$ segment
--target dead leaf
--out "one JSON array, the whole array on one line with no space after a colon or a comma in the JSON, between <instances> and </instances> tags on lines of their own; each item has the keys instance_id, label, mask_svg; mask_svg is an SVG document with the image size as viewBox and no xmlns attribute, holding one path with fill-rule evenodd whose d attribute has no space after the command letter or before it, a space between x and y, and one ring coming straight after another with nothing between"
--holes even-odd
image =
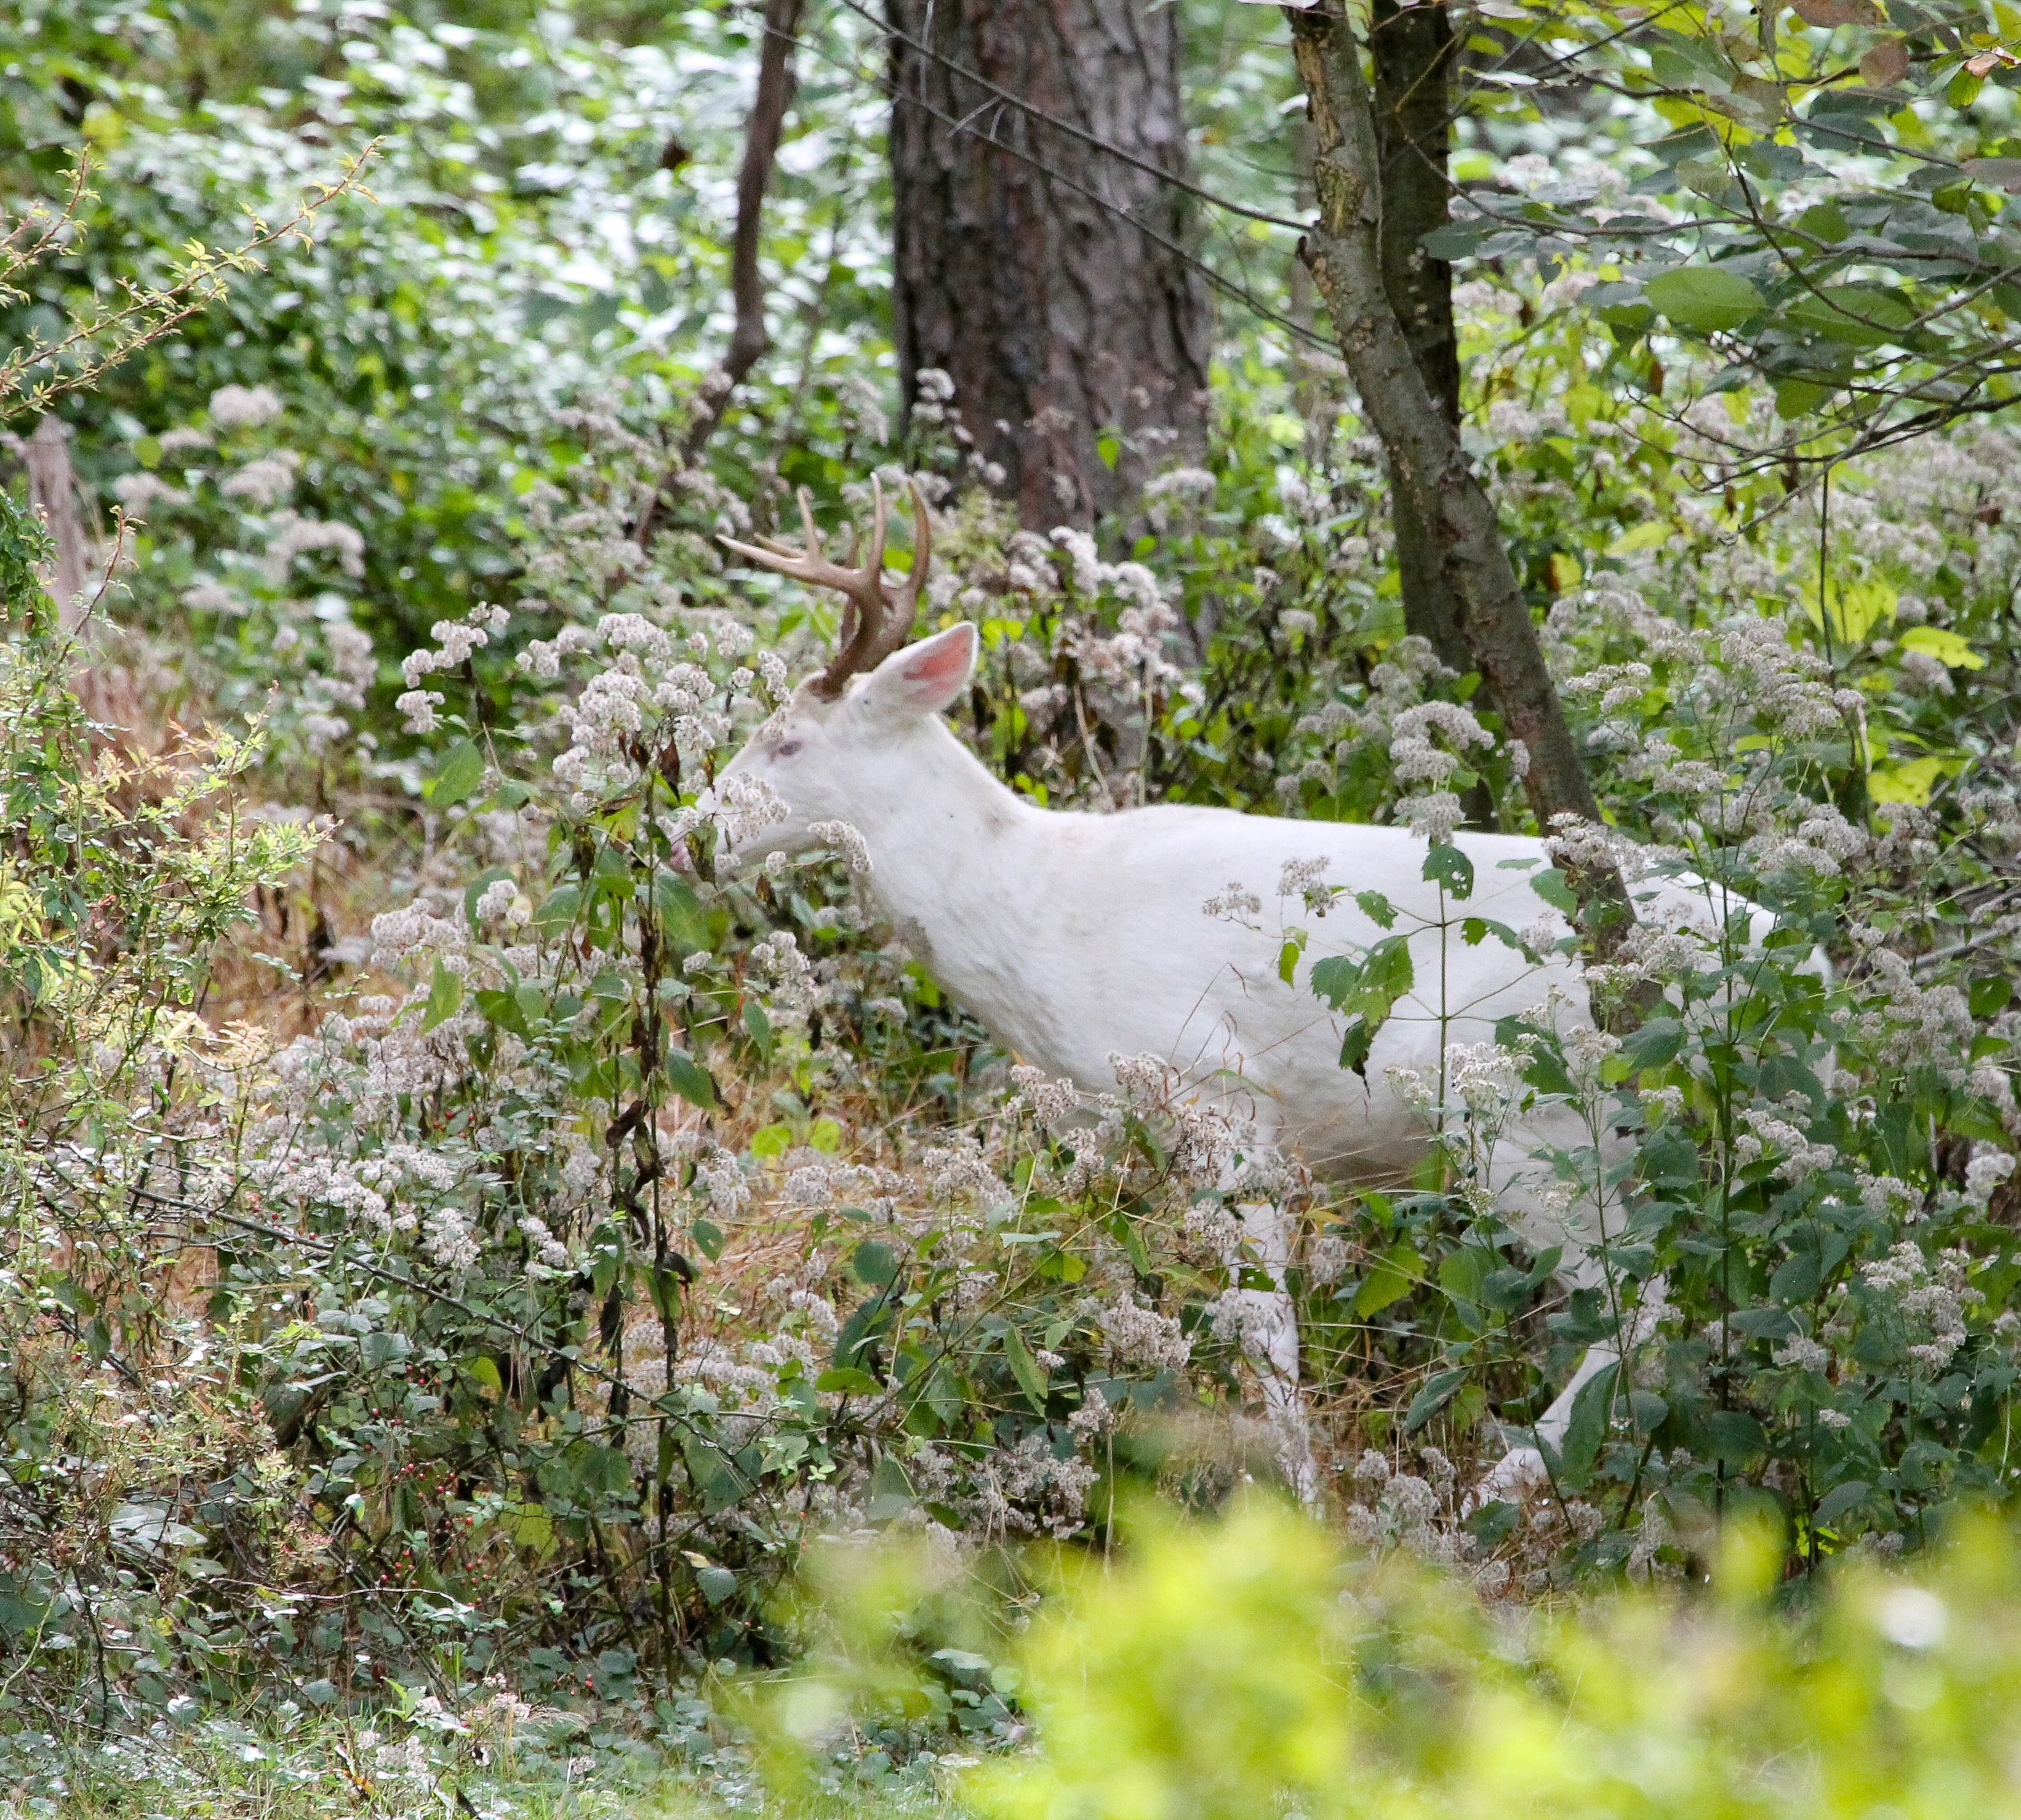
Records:
<instances>
[{"instance_id":1,"label":"dead leaf","mask_svg":"<svg viewBox=\"0 0 2021 1820\"><path fill-rule=\"evenodd\" d=\"M2021 158L1979 158L1964 160L1961 168L1975 181L2001 188L2010 193L2021 193Z\"/></svg>"},{"instance_id":2,"label":"dead leaf","mask_svg":"<svg viewBox=\"0 0 2021 1820\"><path fill-rule=\"evenodd\" d=\"M1910 60L1905 41L1895 38L1875 45L1860 59L1859 67L1863 78L1870 87L1878 89L1891 87L1901 80L1908 71Z\"/></svg>"},{"instance_id":3,"label":"dead leaf","mask_svg":"<svg viewBox=\"0 0 2021 1820\"><path fill-rule=\"evenodd\" d=\"M1826 29L1842 25L1875 23L1877 16L1872 0L1791 0L1794 9L1808 25Z\"/></svg>"}]
</instances>

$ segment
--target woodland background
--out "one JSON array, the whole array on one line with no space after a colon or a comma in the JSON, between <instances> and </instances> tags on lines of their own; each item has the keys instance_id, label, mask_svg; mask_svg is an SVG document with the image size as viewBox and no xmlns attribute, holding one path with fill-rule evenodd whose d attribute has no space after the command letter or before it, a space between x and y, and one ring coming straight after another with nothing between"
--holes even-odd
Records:
<instances>
[{"instance_id":1,"label":"woodland background","mask_svg":"<svg viewBox=\"0 0 2021 1820\"><path fill-rule=\"evenodd\" d=\"M23 1811L552 1812L649 1801L1247 1814L1395 1801L1652 1811L2012 1804L2007 1544L1967 1515L2009 1496L2016 1351L2018 482L2014 9L1811 0L1794 9L1184 5L444 7L24 1L0 21L6 445L0 1039L0 1800ZM832 605L738 566L717 537L865 518L872 475L926 493L939 551L927 621L978 621L986 661L957 728L1014 788L1054 806L1171 800L1413 827L1439 844L1458 823L1549 832L1605 1032L1568 1040L1549 1010L1413 1084L1432 1141L1421 1176L1380 1194L1278 1178L1300 1226L1289 1269L1322 1495L1286 1516L1236 1293L1271 1284L1220 1192L1229 1144L1140 1068L1096 1096L1018 1076L865 908L845 860L711 880L701 787L833 634ZM1594 1141L1539 1166L1621 1208L1604 1295L1564 1298L1476 1179L1498 1122L1541 1097L1578 1108ZM1469 1498L1589 1343L1628 1334L1630 1365L1595 1380L1536 1499ZM1775 913L1765 952L1647 926L1624 913L1640 877L1688 867ZM1326 948L1318 901L1288 883L1267 912L1291 978ZM1375 950L1318 977L1367 1024L1399 995ZM1604 1132L1633 1136L1632 1162L1597 1181ZM1480 941L1451 868L1451 941Z\"/></svg>"}]
</instances>

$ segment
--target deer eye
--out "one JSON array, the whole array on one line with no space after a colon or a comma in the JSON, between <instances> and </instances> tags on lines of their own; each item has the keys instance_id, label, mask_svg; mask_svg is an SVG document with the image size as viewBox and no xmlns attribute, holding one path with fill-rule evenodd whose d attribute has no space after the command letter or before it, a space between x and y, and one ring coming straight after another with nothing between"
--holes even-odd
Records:
<instances>
[{"instance_id":1,"label":"deer eye","mask_svg":"<svg viewBox=\"0 0 2021 1820\"><path fill-rule=\"evenodd\" d=\"M797 754L803 749L803 741L797 737L790 737L780 742L776 749L775 755L780 758L790 757Z\"/></svg>"}]
</instances>

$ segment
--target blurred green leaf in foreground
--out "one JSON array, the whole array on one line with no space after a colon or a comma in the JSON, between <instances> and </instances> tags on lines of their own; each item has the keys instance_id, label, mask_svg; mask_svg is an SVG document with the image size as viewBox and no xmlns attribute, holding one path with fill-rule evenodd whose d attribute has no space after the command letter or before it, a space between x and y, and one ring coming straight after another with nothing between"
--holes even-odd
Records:
<instances>
[{"instance_id":1,"label":"blurred green leaf in foreground","mask_svg":"<svg viewBox=\"0 0 2021 1820\"><path fill-rule=\"evenodd\" d=\"M950 1617L954 1562L870 1543L836 1549L814 1572L832 1637L818 1681L796 1678L760 1710L773 1775L787 1769L800 1800L869 1711L935 1705L948 1660L981 1665L987 1654L938 1647L954 1634L1003 1658L972 1680L1011 1697L1032 1729L1025 1747L940 1765L958 1771L956 1805L993 1820L1228 1820L1264 1815L1640 1816L1991 1816L2021 1812L2021 1567L2012 1533L1991 1518L1963 1518L1913 1578L1860 1557L1841 1560L1817 1600L1793 1613L1775 1596L1774 1540L1750 1530L1731 1533L1706 1582L1636 1586L1559 1611L1482 1602L1458 1577L1435 1575L1400 1556L1356 1557L1286 1508L1259 1497L1211 1523L1142 1516L1113 1560L1065 1552L1054 1559L1040 1614L1020 1633L1015 1600L992 1652L975 1616Z\"/></svg>"}]
</instances>

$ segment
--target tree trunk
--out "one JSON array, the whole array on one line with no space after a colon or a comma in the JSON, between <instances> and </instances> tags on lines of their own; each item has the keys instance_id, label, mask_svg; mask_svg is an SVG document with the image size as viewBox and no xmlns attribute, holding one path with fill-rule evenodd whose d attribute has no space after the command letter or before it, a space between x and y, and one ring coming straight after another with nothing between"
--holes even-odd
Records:
<instances>
[{"instance_id":1,"label":"tree trunk","mask_svg":"<svg viewBox=\"0 0 2021 1820\"><path fill-rule=\"evenodd\" d=\"M1314 187L1320 214L1305 249L1367 416L1383 443L1401 490L1429 534L1446 581L1461 604L1464 640L1511 734L1524 742L1530 757L1524 789L1540 827L1549 831L1553 817L1567 813L1597 823L1599 810L1561 707L1489 498L1423 377L1388 289L1382 253L1381 169L1374 109L1354 34L1338 0L1320 0L1304 11L1287 9L1315 127ZM1615 876L1593 887L1625 909L1626 897Z\"/></svg>"},{"instance_id":2,"label":"tree trunk","mask_svg":"<svg viewBox=\"0 0 2021 1820\"><path fill-rule=\"evenodd\" d=\"M1443 0L1399 7L1393 0L1374 0L1369 44L1374 78L1374 111L1381 195L1380 257L1385 289L1434 406L1456 434L1460 421L1460 368L1451 300L1451 268L1423 251L1422 238L1450 221L1447 173L1454 39ZM1447 577L1432 529L1415 510L1409 490L1400 483L1392 464L1391 507L1407 630L1428 639L1442 662L1462 674L1473 667L1463 629L1462 602Z\"/></svg>"},{"instance_id":3,"label":"tree trunk","mask_svg":"<svg viewBox=\"0 0 2021 1820\"><path fill-rule=\"evenodd\" d=\"M1127 502L1149 475L1204 446L1211 328L1204 286L1176 251L1189 237L1184 194L1089 140L1105 142L1159 169L1183 176L1189 160L1178 84L1177 11L1132 0L889 0L894 95L890 137L894 184L896 333L905 406L912 408L922 369L945 371L977 451L1004 471L998 490L1015 500L1027 526L1087 525ZM1112 468L1097 444L1110 431L1127 439Z\"/></svg>"}]
</instances>

